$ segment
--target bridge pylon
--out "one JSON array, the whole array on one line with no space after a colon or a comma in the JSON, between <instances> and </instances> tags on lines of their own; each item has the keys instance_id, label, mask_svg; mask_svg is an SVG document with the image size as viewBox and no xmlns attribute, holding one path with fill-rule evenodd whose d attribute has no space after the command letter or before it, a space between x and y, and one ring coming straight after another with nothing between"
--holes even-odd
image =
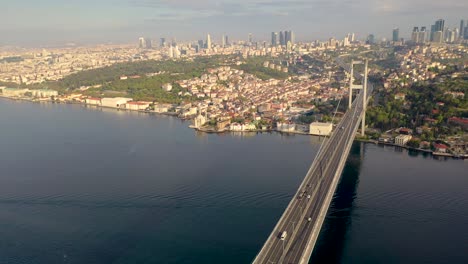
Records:
<instances>
[{"instance_id":1,"label":"bridge pylon","mask_svg":"<svg viewBox=\"0 0 468 264\"><path fill-rule=\"evenodd\" d=\"M361 130L361 135L364 136L365 134L365 122L366 116L367 102L366 97L367 99L368 74L368 61L367 59L364 61L356 61L352 60L351 63L350 72L349 95L349 104L348 108L351 109L352 103L353 90L362 90L364 94L363 95L364 98L362 107L363 111ZM364 72L362 78L362 83L360 84L354 84L355 79L354 70L354 66L359 64L363 64L364 66Z\"/></svg>"}]
</instances>

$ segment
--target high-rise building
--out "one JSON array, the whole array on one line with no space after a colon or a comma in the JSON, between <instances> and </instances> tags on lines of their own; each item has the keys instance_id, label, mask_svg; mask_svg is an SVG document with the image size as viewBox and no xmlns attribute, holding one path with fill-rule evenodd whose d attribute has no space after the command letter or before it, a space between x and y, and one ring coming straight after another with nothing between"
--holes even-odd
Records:
<instances>
[{"instance_id":1,"label":"high-rise building","mask_svg":"<svg viewBox=\"0 0 468 264\"><path fill-rule=\"evenodd\" d=\"M350 42L354 42L355 40L355 33L351 33L350 36Z\"/></svg>"},{"instance_id":2,"label":"high-rise building","mask_svg":"<svg viewBox=\"0 0 468 264\"><path fill-rule=\"evenodd\" d=\"M206 49L211 49L212 47L211 38L210 34L207 34L206 43Z\"/></svg>"},{"instance_id":3,"label":"high-rise building","mask_svg":"<svg viewBox=\"0 0 468 264\"><path fill-rule=\"evenodd\" d=\"M207 49L211 49L212 45L211 47L211 38L210 34L206 34L206 47Z\"/></svg>"},{"instance_id":4,"label":"high-rise building","mask_svg":"<svg viewBox=\"0 0 468 264\"><path fill-rule=\"evenodd\" d=\"M225 39L226 40L224 35L222 35L222 45L223 49L226 45Z\"/></svg>"},{"instance_id":5,"label":"high-rise building","mask_svg":"<svg viewBox=\"0 0 468 264\"><path fill-rule=\"evenodd\" d=\"M165 38L161 38L160 41L160 45L161 47L165 47L166 45L166 39Z\"/></svg>"},{"instance_id":6,"label":"high-rise building","mask_svg":"<svg viewBox=\"0 0 468 264\"><path fill-rule=\"evenodd\" d=\"M204 48L205 44L204 46L204 41L202 40L198 40L198 44L200 48Z\"/></svg>"},{"instance_id":7,"label":"high-rise building","mask_svg":"<svg viewBox=\"0 0 468 264\"><path fill-rule=\"evenodd\" d=\"M399 28L394 28L393 30L392 41L395 42L399 41Z\"/></svg>"},{"instance_id":8,"label":"high-rise building","mask_svg":"<svg viewBox=\"0 0 468 264\"><path fill-rule=\"evenodd\" d=\"M367 38L367 43L370 44L375 44L375 36L373 34L369 34Z\"/></svg>"},{"instance_id":9,"label":"high-rise building","mask_svg":"<svg viewBox=\"0 0 468 264\"><path fill-rule=\"evenodd\" d=\"M272 33L271 38L271 46L276 46L277 44L278 37L278 33L276 32L272 32L271 35Z\"/></svg>"},{"instance_id":10,"label":"high-rise building","mask_svg":"<svg viewBox=\"0 0 468 264\"><path fill-rule=\"evenodd\" d=\"M465 25L464 30L464 31L463 35L465 40L468 40L468 26Z\"/></svg>"},{"instance_id":11,"label":"high-rise building","mask_svg":"<svg viewBox=\"0 0 468 264\"><path fill-rule=\"evenodd\" d=\"M152 40L148 38L146 38L145 41L145 48L148 49L152 49Z\"/></svg>"},{"instance_id":12,"label":"high-rise building","mask_svg":"<svg viewBox=\"0 0 468 264\"><path fill-rule=\"evenodd\" d=\"M173 54L175 58L180 58L181 54L181 51L180 51L178 46L176 45L174 48L174 52Z\"/></svg>"},{"instance_id":13,"label":"high-rise building","mask_svg":"<svg viewBox=\"0 0 468 264\"><path fill-rule=\"evenodd\" d=\"M412 33L411 37L411 41L414 43L419 43L419 27L414 27Z\"/></svg>"},{"instance_id":14,"label":"high-rise building","mask_svg":"<svg viewBox=\"0 0 468 264\"><path fill-rule=\"evenodd\" d=\"M249 44L252 44L253 42L253 37L251 32L250 34L249 32L248 39Z\"/></svg>"},{"instance_id":15,"label":"high-rise building","mask_svg":"<svg viewBox=\"0 0 468 264\"><path fill-rule=\"evenodd\" d=\"M280 31L279 34L279 41L281 46L284 46L285 44L285 37L283 31Z\"/></svg>"},{"instance_id":16,"label":"high-rise building","mask_svg":"<svg viewBox=\"0 0 468 264\"><path fill-rule=\"evenodd\" d=\"M443 32L444 36L443 38L444 42L448 42L448 38L449 39L451 33L449 28L447 27L446 27Z\"/></svg>"},{"instance_id":17,"label":"high-rise building","mask_svg":"<svg viewBox=\"0 0 468 264\"><path fill-rule=\"evenodd\" d=\"M289 41L292 42L290 43L294 45L295 41L295 35L293 31L289 31Z\"/></svg>"},{"instance_id":18,"label":"high-rise building","mask_svg":"<svg viewBox=\"0 0 468 264\"><path fill-rule=\"evenodd\" d=\"M443 31L435 31L433 35L433 42L438 43L442 43L444 39Z\"/></svg>"},{"instance_id":19,"label":"high-rise building","mask_svg":"<svg viewBox=\"0 0 468 264\"><path fill-rule=\"evenodd\" d=\"M174 52L172 44L169 49L169 53L168 54L169 58L173 58L174 56Z\"/></svg>"},{"instance_id":20,"label":"high-rise building","mask_svg":"<svg viewBox=\"0 0 468 264\"><path fill-rule=\"evenodd\" d=\"M151 49L152 47L152 43L151 39L142 37L141 38L140 36L139 41L138 47L141 49Z\"/></svg>"},{"instance_id":21,"label":"high-rise building","mask_svg":"<svg viewBox=\"0 0 468 264\"><path fill-rule=\"evenodd\" d=\"M418 36L418 43L425 43L427 38L427 36L426 27L422 26Z\"/></svg>"},{"instance_id":22,"label":"high-rise building","mask_svg":"<svg viewBox=\"0 0 468 264\"><path fill-rule=\"evenodd\" d=\"M460 22L459 33L459 38L463 38L464 36L464 28L468 26L467 24L468 20L466 21L462 19Z\"/></svg>"},{"instance_id":23,"label":"high-rise building","mask_svg":"<svg viewBox=\"0 0 468 264\"><path fill-rule=\"evenodd\" d=\"M431 25L431 29L429 37L429 41L431 41L432 43L433 39L435 30L435 25Z\"/></svg>"},{"instance_id":24,"label":"high-rise building","mask_svg":"<svg viewBox=\"0 0 468 264\"><path fill-rule=\"evenodd\" d=\"M146 43L145 38L141 37L139 39L139 48L142 49L146 47Z\"/></svg>"},{"instance_id":25,"label":"high-rise building","mask_svg":"<svg viewBox=\"0 0 468 264\"><path fill-rule=\"evenodd\" d=\"M225 36L225 44L229 46L230 45L228 36L226 34Z\"/></svg>"},{"instance_id":26,"label":"high-rise building","mask_svg":"<svg viewBox=\"0 0 468 264\"><path fill-rule=\"evenodd\" d=\"M444 41L444 35L445 25L445 21L442 19L438 19L435 23L435 24L431 26L431 35L430 40L433 42L440 43Z\"/></svg>"},{"instance_id":27,"label":"high-rise building","mask_svg":"<svg viewBox=\"0 0 468 264\"><path fill-rule=\"evenodd\" d=\"M343 46L349 46L350 42L349 40L349 36L346 36L343 41Z\"/></svg>"},{"instance_id":28,"label":"high-rise building","mask_svg":"<svg viewBox=\"0 0 468 264\"><path fill-rule=\"evenodd\" d=\"M457 29L453 29L453 30L448 29L447 32L447 37L445 41L449 43L451 43L455 42L456 38L456 35Z\"/></svg>"},{"instance_id":29,"label":"high-rise building","mask_svg":"<svg viewBox=\"0 0 468 264\"><path fill-rule=\"evenodd\" d=\"M436 33L438 31L444 31L445 27L444 28L445 21L442 19L440 19L436 21L435 24L435 29Z\"/></svg>"},{"instance_id":30,"label":"high-rise building","mask_svg":"<svg viewBox=\"0 0 468 264\"><path fill-rule=\"evenodd\" d=\"M287 44L290 40L290 31L285 31L284 35L285 34L284 44L287 45Z\"/></svg>"}]
</instances>

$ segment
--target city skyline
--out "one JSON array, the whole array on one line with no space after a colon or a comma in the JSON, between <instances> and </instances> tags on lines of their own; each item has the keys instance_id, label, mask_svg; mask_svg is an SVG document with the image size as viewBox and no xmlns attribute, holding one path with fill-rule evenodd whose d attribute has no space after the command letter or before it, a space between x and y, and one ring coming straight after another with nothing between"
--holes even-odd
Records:
<instances>
[{"instance_id":1,"label":"city skyline","mask_svg":"<svg viewBox=\"0 0 468 264\"><path fill-rule=\"evenodd\" d=\"M0 19L0 32L3 36L0 45L15 45L26 46L49 45L70 42L82 44L110 42L127 43L136 38L143 36L153 39L176 37L179 41L195 40L209 33L217 43L222 35L229 35L232 39L248 40L248 33L252 33L255 41L268 40L272 31L293 28L297 36L297 41L306 41L334 37L341 40L348 32L355 32L360 40L372 33L379 39L384 38L391 39L391 29L398 27L400 31L400 37L409 38L414 25L430 25L437 19L441 18L446 21L445 25L451 28L458 26L460 19L464 19L468 4L453 0L429 3L417 0L410 3L398 0L390 3L382 1L354 0L345 2L339 1L267 1L259 0L221 1L207 0L195 2L186 0L167 1L135 0L106 0L96 3L88 0L63 4L57 0L46 0L39 3L27 0L4 3L7 11ZM375 19L373 23L369 23L369 19Z\"/></svg>"}]
</instances>

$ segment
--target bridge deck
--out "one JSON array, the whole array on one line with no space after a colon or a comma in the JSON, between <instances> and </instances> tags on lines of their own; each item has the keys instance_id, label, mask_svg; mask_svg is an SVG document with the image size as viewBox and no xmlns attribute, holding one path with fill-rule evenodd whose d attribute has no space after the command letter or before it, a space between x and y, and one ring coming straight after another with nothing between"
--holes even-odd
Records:
<instances>
[{"instance_id":1,"label":"bridge deck","mask_svg":"<svg viewBox=\"0 0 468 264\"><path fill-rule=\"evenodd\" d=\"M329 139L323 144L299 188L259 253L254 260L254 264L267 263L308 263L311 254L340 177L361 119L363 114L362 107L363 93L359 93L351 108L347 111ZM283 241L280 237L283 231L288 232L286 237ZM372 92L372 85L368 83L369 90L368 95Z\"/></svg>"}]
</instances>

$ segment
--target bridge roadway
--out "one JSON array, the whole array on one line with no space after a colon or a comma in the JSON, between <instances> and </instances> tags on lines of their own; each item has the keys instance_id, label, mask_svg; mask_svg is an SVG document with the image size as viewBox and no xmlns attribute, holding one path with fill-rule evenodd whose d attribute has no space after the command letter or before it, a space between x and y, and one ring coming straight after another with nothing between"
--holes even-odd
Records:
<instances>
[{"instance_id":1,"label":"bridge roadway","mask_svg":"<svg viewBox=\"0 0 468 264\"><path fill-rule=\"evenodd\" d=\"M359 93L351 108L347 111L329 139L323 144L298 190L262 248L254 260L253 264L294 263L308 263L327 211L339 180L362 116L362 107L363 93ZM280 237L283 231L287 231L287 237L282 241ZM368 96L372 91L372 86L368 82ZM340 61L341 66L347 69ZM355 78L360 77L356 73Z\"/></svg>"}]
</instances>

